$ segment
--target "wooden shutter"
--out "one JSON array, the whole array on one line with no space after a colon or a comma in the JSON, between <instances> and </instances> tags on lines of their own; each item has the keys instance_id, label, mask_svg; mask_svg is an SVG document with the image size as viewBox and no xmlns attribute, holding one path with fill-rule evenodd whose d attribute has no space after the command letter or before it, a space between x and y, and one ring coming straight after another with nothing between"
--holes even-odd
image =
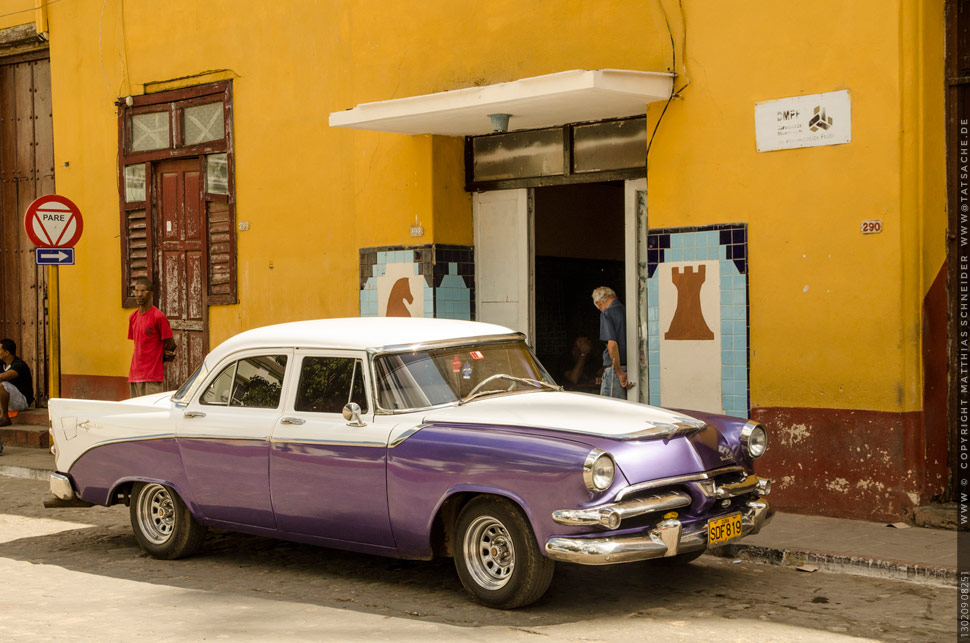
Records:
<instances>
[{"instance_id":1,"label":"wooden shutter","mask_svg":"<svg viewBox=\"0 0 970 643\"><path fill-rule=\"evenodd\" d=\"M223 201L209 200L207 205L208 249L208 304L213 305L236 304L235 237L231 204Z\"/></svg>"}]
</instances>

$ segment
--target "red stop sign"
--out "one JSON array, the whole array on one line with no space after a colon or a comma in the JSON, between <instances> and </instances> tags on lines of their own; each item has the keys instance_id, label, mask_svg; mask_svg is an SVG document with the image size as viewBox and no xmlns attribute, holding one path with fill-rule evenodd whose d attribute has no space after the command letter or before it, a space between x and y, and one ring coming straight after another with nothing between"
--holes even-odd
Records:
<instances>
[{"instance_id":1,"label":"red stop sign","mask_svg":"<svg viewBox=\"0 0 970 643\"><path fill-rule=\"evenodd\" d=\"M79 208L68 198L57 195L47 195L35 199L28 207L25 214L24 225L26 233L36 247L73 247L80 238L83 228L83 220Z\"/></svg>"}]
</instances>

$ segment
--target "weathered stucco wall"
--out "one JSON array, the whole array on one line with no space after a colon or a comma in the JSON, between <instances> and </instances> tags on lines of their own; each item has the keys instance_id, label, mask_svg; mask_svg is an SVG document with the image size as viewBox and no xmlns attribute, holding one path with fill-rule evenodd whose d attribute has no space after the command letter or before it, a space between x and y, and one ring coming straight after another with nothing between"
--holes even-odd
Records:
<instances>
[{"instance_id":1,"label":"weathered stucco wall","mask_svg":"<svg viewBox=\"0 0 970 643\"><path fill-rule=\"evenodd\" d=\"M661 6L665 6L676 45L677 88L689 83L667 109L650 152L648 186L651 229L743 222L749 226L750 405L779 432L762 466L779 479L776 496L783 507L832 507L861 516L897 514L939 492L944 482L939 422L923 431L923 310L938 308L945 251L942 0L819 0L807 18L804 5L769 1L704 1L655 3L632 0L457 3L441 0L413 3L370 0L293 3L170 0L164 7L144 0L60 3L49 7L57 189L81 206L86 219L76 267L61 270L62 371L68 376L124 377L130 354L120 293L116 99L162 84L184 86L218 78L233 79L237 220L251 223L238 237L239 304L210 309L210 346L245 328L284 320L359 314L359 249L414 244L472 244L471 204L463 188L462 142L454 139L330 129L328 113L363 103L486 84L572 69L669 70L673 56ZM761 153L755 150L754 104L759 101L844 89L852 92L851 144ZM810 492L787 480L799 472L821 479L832 474L835 461L847 485L824 485ZM860 222L881 218L884 232L862 236ZM33 21L32 13L5 16L0 26ZM1 14L31 6L28 0L8 0ZM652 104L647 115L651 132L663 105ZM415 218L426 228L423 238L408 235Z\"/></svg>"}]
</instances>

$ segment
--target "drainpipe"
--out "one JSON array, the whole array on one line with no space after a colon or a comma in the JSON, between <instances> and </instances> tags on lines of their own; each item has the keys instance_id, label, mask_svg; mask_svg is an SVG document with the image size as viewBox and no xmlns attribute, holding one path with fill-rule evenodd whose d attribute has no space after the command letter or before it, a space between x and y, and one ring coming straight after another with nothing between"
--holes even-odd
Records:
<instances>
[{"instance_id":1,"label":"drainpipe","mask_svg":"<svg viewBox=\"0 0 970 643\"><path fill-rule=\"evenodd\" d=\"M39 38L45 41L48 40L48 0L34 0L35 8L35 30Z\"/></svg>"}]
</instances>

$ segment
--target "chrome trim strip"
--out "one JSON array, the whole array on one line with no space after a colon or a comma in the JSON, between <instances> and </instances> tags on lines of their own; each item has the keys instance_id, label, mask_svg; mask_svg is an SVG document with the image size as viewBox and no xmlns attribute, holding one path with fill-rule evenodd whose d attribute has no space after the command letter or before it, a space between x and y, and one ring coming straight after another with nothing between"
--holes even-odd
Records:
<instances>
[{"instance_id":1,"label":"chrome trim strip","mask_svg":"<svg viewBox=\"0 0 970 643\"><path fill-rule=\"evenodd\" d=\"M407 430L393 440L388 443L388 448L394 448L402 443L422 429L430 425L422 424Z\"/></svg>"},{"instance_id":2,"label":"chrome trim strip","mask_svg":"<svg viewBox=\"0 0 970 643\"><path fill-rule=\"evenodd\" d=\"M708 548L708 525L707 520L686 530L680 520L663 520L656 527L637 535L594 538L554 537L545 542L545 555L554 560L589 565L600 565L629 562L669 556ZM769 520L767 503L762 501L752 501L747 503L748 508L742 513L742 537L757 533Z\"/></svg>"},{"instance_id":3,"label":"chrome trim strip","mask_svg":"<svg viewBox=\"0 0 970 643\"><path fill-rule=\"evenodd\" d=\"M620 503L613 503L584 509L562 510L557 510L552 513L552 517L555 522L565 525L599 525L612 529L618 528L623 519L630 518L653 512L664 511L690 505L692 500L688 494L681 492L672 492L667 494Z\"/></svg>"},{"instance_id":4,"label":"chrome trim strip","mask_svg":"<svg viewBox=\"0 0 970 643\"><path fill-rule=\"evenodd\" d=\"M55 472L50 475L50 490L53 495L62 500L72 500L76 498L70 479L65 475Z\"/></svg>"},{"instance_id":5,"label":"chrome trim strip","mask_svg":"<svg viewBox=\"0 0 970 643\"><path fill-rule=\"evenodd\" d=\"M507 334L502 334L478 336L421 342L409 344L391 345L365 349L373 358L388 353L414 352L449 347L455 348L499 341L507 342L511 340L525 340L525 334L521 332L511 332Z\"/></svg>"},{"instance_id":6,"label":"chrome trim strip","mask_svg":"<svg viewBox=\"0 0 970 643\"><path fill-rule=\"evenodd\" d=\"M296 439L271 439L267 441L273 446L281 444L303 444L317 446L339 446L343 447L350 446L359 447L382 448L386 446L385 442L349 440L344 441L338 440L316 440L305 438L298 438Z\"/></svg>"},{"instance_id":7,"label":"chrome trim strip","mask_svg":"<svg viewBox=\"0 0 970 643\"><path fill-rule=\"evenodd\" d=\"M706 472L669 477L635 484L624 488L619 491L615 497L615 501L620 501L630 494L645 490L668 485L680 484L690 482L709 480L717 476L732 473L745 472L744 468L740 466L728 466Z\"/></svg>"},{"instance_id":8,"label":"chrome trim strip","mask_svg":"<svg viewBox=\"0 0 970 643\"><path fill-rule=\"evenodd\" d=\"M749 475L742 482L724 484L719 486L715 485L715 498L720 499L730 498L749 493L760 488L760 478L756 475Z\"/></svg>"}]
</instances>

